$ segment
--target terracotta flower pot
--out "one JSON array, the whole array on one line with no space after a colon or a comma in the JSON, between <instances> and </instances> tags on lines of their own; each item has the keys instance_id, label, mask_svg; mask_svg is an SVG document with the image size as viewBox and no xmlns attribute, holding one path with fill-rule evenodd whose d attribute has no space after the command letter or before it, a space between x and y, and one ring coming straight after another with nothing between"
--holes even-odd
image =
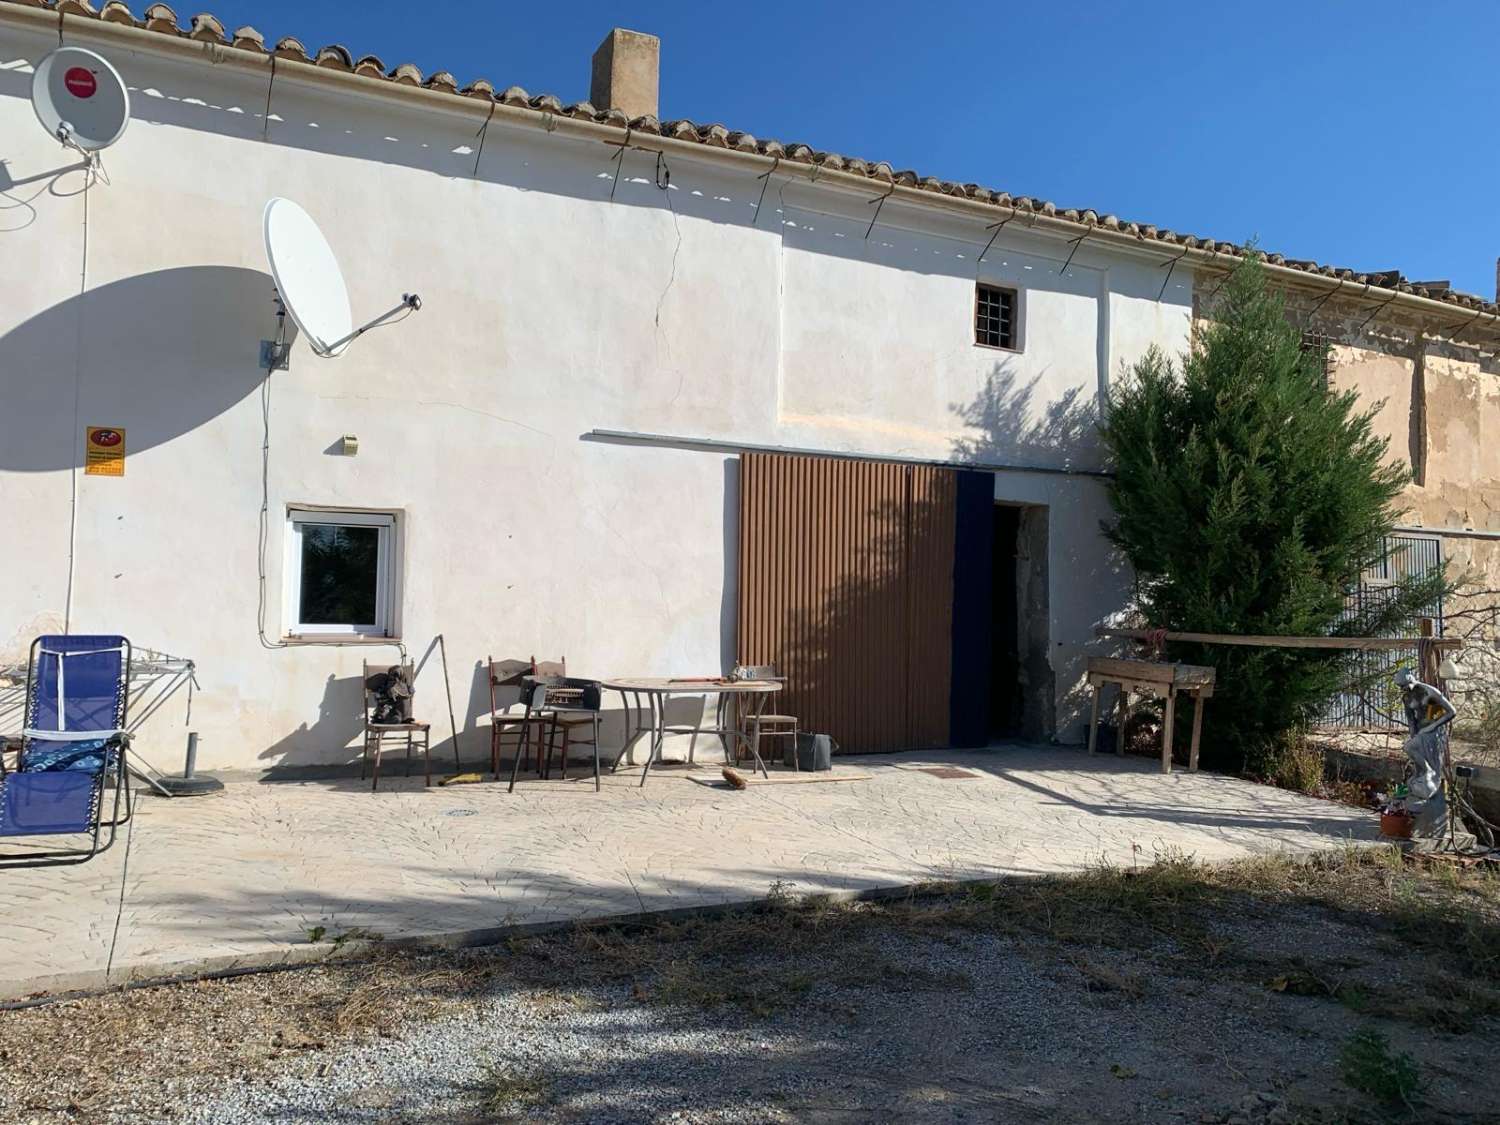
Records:
<instances>
[{"instance_id":1,"label":"terracotta flower pot","mask_svg":"<svg viewBox=\"0 0 1500 1125\"><path fill-rule=\"evenodd\" d=\"M1412 834L1414 818L1408 813L1396 813L1382 812L1380 820L1380 831L1382 836L1398 839L1409 839Z\"/></svg>"}]
</instances>

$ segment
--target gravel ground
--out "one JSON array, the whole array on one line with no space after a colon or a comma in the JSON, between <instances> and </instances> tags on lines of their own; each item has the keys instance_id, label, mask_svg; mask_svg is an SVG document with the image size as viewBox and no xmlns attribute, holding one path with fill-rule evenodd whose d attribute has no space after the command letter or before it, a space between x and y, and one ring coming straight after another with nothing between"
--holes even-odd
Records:
<instances>
[{"instance_id":1,"label":"gravel ground","mask_svg":"<svg viewBox=\"0 0 1500 1125\"><path fill-rule=\"evenodd\" d=\"M150 990L9 1014L0 1026L0 1120L232 1123L723 1122L1206 1122L1251 1125L1385 1121L1500 1122L1500 879L1347 856L1322 870L1282 863L1221 870L1182 865L935 894L903 904L851 907L798 904L782 892L767 910L633 931L581 931L460 954L387 956L379 962ZM1392 1058L1408 1053L1422 1080L1411 1107L1359 1092L1346 1079L1339 1055L1354 1032L1373 1026L1388 1037ZM104 1062L92 1085L55 1079L85 1059Z\"/></svg>"}]
</instances>

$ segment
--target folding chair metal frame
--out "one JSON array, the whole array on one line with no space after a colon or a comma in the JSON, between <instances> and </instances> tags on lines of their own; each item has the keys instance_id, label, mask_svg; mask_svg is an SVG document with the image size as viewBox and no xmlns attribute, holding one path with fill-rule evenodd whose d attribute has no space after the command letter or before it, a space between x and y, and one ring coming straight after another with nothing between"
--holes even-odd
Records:
<instances>
[{"instance_id":1,"label":"folding chair metal frame","mask_svg":"<svg viewBox=\"0 0 1500 1125\"><path fill-rule=\"evenodd\" d=\"M123 728L128 710L132 647L127 637L109 637L119 642L122 655L119 692L114 708L114 728L94 731L46 731L33 728L38 716L37 654L48 655L41 647L52 635L36 637L29 650L21 750L15 770L0 775L0 788L26 776L38 777L52 771L26 771L26 754L34 741L60 741L45 737L49 734L67 734L65 741L81 741L80 736L98 736L102 740L103 766L92 774L92 830L87 848L0 853L0 869L81 864L109 849L114 842L117 828L129 822L134 811L126 759L131 735ZM111 776L114 782L114 800L110 820L103 819L104 785ZM34 835L74 835L78 832L50 833L0 833L0 840L13 840ZM123 803L124 816L119 815Z\"/></svg>"}]
</instances>

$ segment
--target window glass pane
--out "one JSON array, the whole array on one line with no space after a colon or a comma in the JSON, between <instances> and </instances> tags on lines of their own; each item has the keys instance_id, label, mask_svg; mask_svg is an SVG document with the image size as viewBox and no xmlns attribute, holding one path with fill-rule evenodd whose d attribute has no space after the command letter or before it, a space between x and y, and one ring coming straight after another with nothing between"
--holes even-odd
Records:
<instances>
[{"instance_id":1,"label":"window glass pane","mask_svg":"<svg viewBox=\"0 0 1500 1125\"><path fill-rule=\"evenodd\" d=\"M1014 324L1016 295L1014 291L980 284L976 288L976 309L975 338L977 343L995 347L1014 348L1017 344Z\"/></svg>"},{"instance_id":2,"label":"window glass pane","mask_svg":"<svg viewBox=\"0 0 1500 1125\"><path fill-rule=\"evenodd\" d=\"M298 620L304 624L368 625L377 624L379 527L350 525L301 524L301 594Z\"/></svg>"}]
</instances>

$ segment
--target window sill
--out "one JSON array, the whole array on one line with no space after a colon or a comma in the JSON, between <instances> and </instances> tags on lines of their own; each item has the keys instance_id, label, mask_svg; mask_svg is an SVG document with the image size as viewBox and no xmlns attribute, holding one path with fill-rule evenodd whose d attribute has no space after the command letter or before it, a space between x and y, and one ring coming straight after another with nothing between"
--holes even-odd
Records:
<instances>
[{"instance_id":1,"label":"window sill","mask_svg":"<svg viewBox=\"0 0 1500 1125\"><path fill-rule=\"evenodd\" d=\"M284 635L279 642L284 646L394 646L403 643L399 636L386 636L351 634L345 635L333 634Z\"/></svg>"},{"instance_id":2,"label":"window sill","mask_svg":"<svg viewBox=\"0 0 1500 1125\"><path fill-rule=\"evenodd\" d=\"M985 344L975 341L973 347L988 351L996 351L1015 355L1023 354L1024 349L1020 347L1008 347L997 345L991 345Z\"/></svg>"}]
</instances>

